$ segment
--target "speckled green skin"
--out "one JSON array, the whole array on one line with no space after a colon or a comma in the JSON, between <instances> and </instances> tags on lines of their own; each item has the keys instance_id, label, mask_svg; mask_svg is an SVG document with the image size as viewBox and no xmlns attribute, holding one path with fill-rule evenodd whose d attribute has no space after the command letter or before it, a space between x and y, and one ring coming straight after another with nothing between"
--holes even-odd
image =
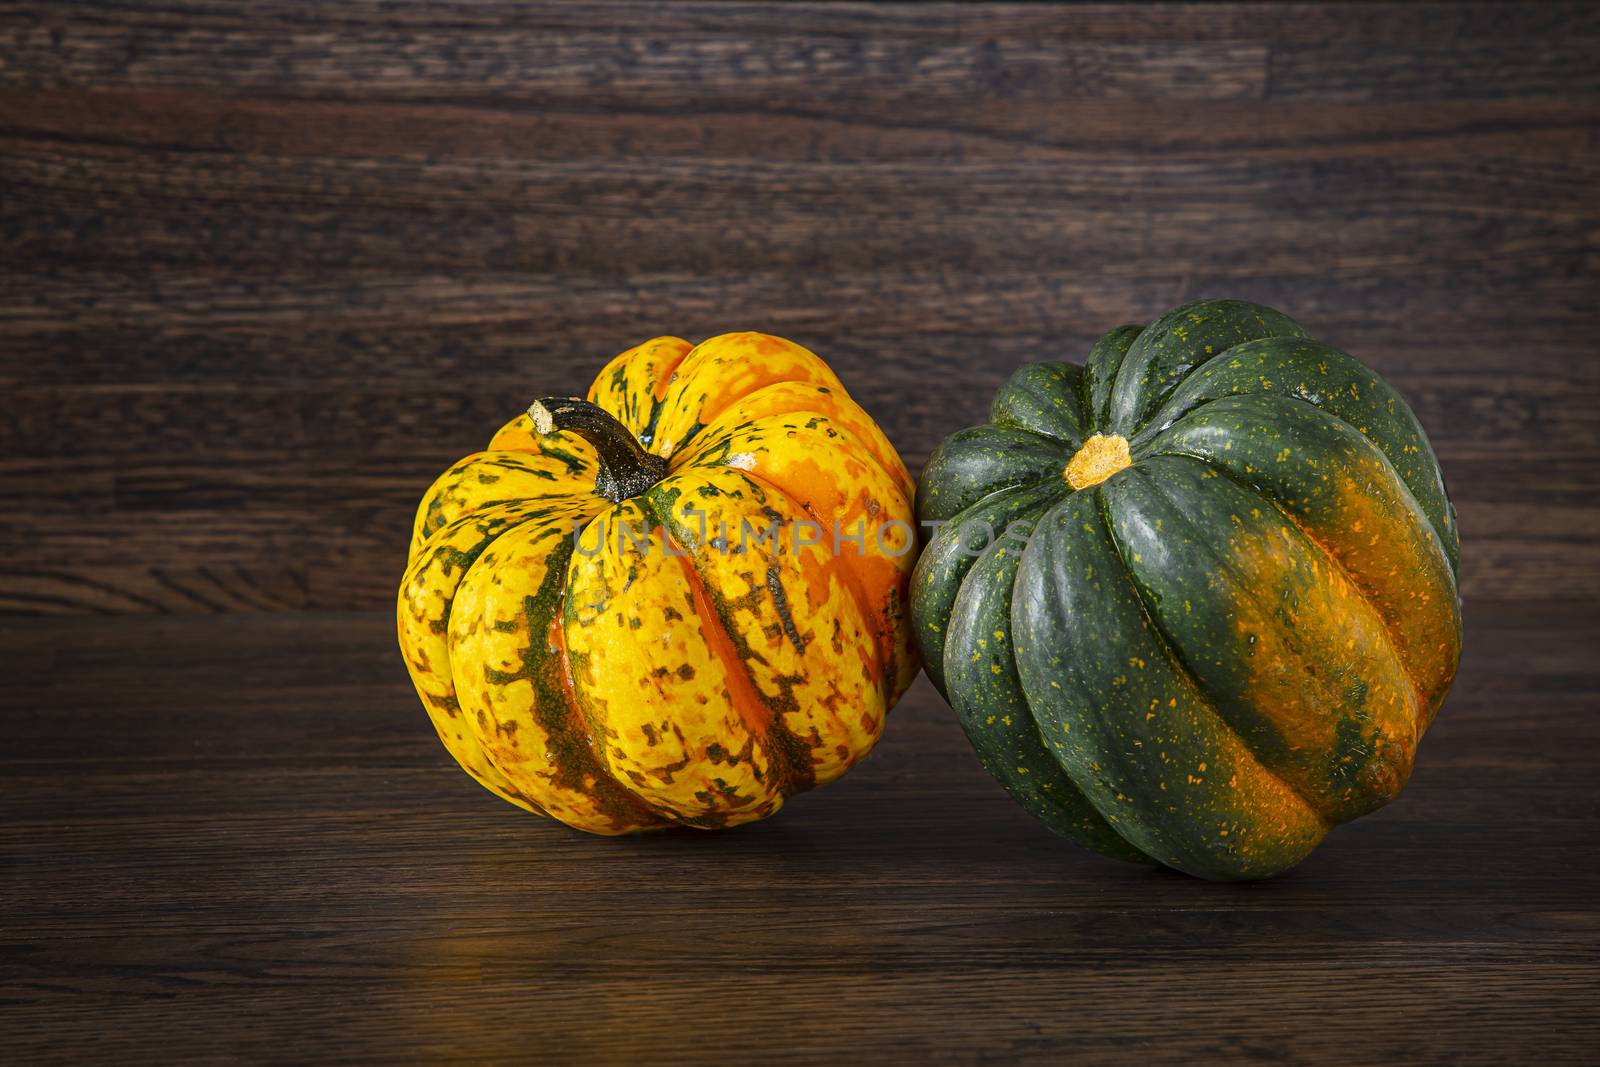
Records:
<instances>
[{"instance_id":1,"label":"speckled green skin","mask_svg":"<svg viewBox=\"0 0 1600 1067\"><path fill-rule=\"evenodd\" d=\"M1063 362L1023 365L995 395L988 423L950 436L931 457L918 487L918 518L944 523L929 540L912 579L912 624L927 671L952 705L984 765L1020 804L1054 829L1106 855L1166 865L1213 880L1264 877L1298 864L1333 826L1383 805L1404 786L1419 739L1448 690L1459 656L1458 535L1437 462L1413 413L1388 385L1353 358L1318 342L1282 313L1240 301L1200 301L1175 309L1147 327L1123 326L1100 338L1083 368ZM1069 460L1093 433L1126 437L1133 463L1098 485L1075 491L1062 475Z\"/></svg>"}]
</instances>

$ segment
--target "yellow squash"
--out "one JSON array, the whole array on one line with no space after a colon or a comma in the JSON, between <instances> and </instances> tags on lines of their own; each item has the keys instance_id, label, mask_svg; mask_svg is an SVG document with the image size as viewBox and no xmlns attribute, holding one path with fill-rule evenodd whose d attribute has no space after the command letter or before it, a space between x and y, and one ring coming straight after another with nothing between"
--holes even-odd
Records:
<instances>
[{"instance_id":1,"label":"yellow squash","mask_svg":"<svg viewBox=\"0 0 1600 1067\"><path fill-rule=\"evenodd\" d=\"M620 834L675 825L722 828L769 816L792 794L833 780L872 750L891 707L918 670L906 608L908 577L915 561L911 479L893 448L818 356L789 341L756 333L733 333L692 346L679 338L659 337L621 354L603 369L584 400L541 400L437 480L418 509L398 610L400 644L412 679L447 749L476 780L512 803L593 833Z\"/></svg>"}]
</instances>

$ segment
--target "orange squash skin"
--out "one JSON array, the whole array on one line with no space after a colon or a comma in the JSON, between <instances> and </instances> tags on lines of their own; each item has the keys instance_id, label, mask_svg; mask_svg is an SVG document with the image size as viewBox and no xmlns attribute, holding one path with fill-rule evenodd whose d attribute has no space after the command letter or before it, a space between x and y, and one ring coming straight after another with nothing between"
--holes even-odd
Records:
<instances>
[{"instance_id":1,"label":"orange squash skin","mask_svg":"<svg viewBox=\"0 0 1600 1067\"><path fill-rule=\"evenodd\" d=\"M905 604L914 554L913 483L892 446L818 357L790 341L755 333L734 333L693 346L675 337L656 338L617 356L598 375L587 398L618 420L647 453L666 459L666 475L636 495L613 502L595 489L602 463L589 439L567 429L540 430L527 413L510 420L483 451L467 457L441 475L419 505L397 611L400 646L415 686L447 749L478 782L514 804L596 834L621 834L672 826L727 827L770 816L793 794L834 780L871 751L891 708L919 669Z\"/></svg>"}]
</instances>

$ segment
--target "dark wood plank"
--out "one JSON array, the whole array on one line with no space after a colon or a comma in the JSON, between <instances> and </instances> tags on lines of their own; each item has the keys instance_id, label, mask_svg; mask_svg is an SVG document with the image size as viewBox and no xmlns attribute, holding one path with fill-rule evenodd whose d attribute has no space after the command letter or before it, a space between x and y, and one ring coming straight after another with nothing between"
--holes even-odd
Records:
<instances>
[{"instance_id":1,"label":"dark wood plank","mask_svg":"<svg viewBox=\"0 0 1600 1067\"><path fill-rule=\"evenodd\" d=\"M758 100L776 90L800 90L842 98L876 94L915 99L986 94L1054 97L1138 95L1206 97L1261 96L1281 80L1293 93L1333 68L1335 93L1400 91L1405 95L1475 95L1592 88L1597 20L1578 4L1528 14L1515 5L1451 6L1429 13L1328 11L1315 16L1283 10L1261 14L1243 5L1211 11L1175 7L1152 19L1112 10L964 13L950 7L924 11L797 5L770 11L699 4L671 17L633 5L588 4L579 17L536 14L520 3L484 13L464 4L389 23L390 8L307 10L298 5L83 5L79 20L65 20L51 7L24 3L0 11L10 62L0 74L10 84L184 89L217 87L300 96L351 94L428 98L573 93L600 104L633 100L645 89L657 103ZM1543 63L1527 63L1517 43L1531 38L1549 42ZM217 64L214 53L225 44L229 62Z\"/></svg>"},{"instance_id":2,"label":"dark wood plank","mask_svg":"<svg viewBox=\"0 0 1600 1067\"><path fill-rule=\"evenodd\" d=\"M724 836L686 833L622 841L584 837L496 802L449 764L404 680L387 616L236 615L224 620L127 618L0 624L10 671L0 732L7 785L0 839L9 912L0 1006L11 1048L31 1058L152 1057L181 1032L187 1058L500 1057L533 1045L554 1054L693 1061L708 1054L803 1060L861 1050L892 1058L1051 1057L1064 1046L1105 1061L1248 1056L1294 1064L1362 1059L1485 1063L1511 1055L1578 1063L1599 1034L1600 920L1594 841L1596 622L1588 609L1469 604L1468 659L1402 800L1344 829L1290 876L1259 885L1213 886L1090 857L1032 824L979 769L946 708L923 682L894 714L885 742L862 768L769 821ZM690 1044L668 1020L692 1011L716 1024ZM94 1029L61 1025L93 1014Z\"/></svg>"},{"instance_id":3,"label":"dark wood plank","mask_svg":"<svg viewBox=\"0 0 1600 1067\"><path fill-rule=\"evenodd\" d=\"M816 273L1059 272L1101 255L1115 274L1142 263L1191 266L1236 262L1238 272L1299 274L1374 271L1396 278L1447 268L1457 271L1514 263L1550 267L1580 259L1585 247L1571 224L1589 212L1600 163L1524 157L1492 167L1475 158L1288 160L1191 158L957 163L817 163L658 161L645 168L613 163L348 161L261 158L243 180L233 155L23 144L0 168L13 187L0 219L36 236L19 244L7 269L133 266L249 272L376 271L403 262L413 271L470 270L611 277L683 270ZM428 237L452 232L452 243L429 245Z\"/></svg>"},{"instance_id":4,"label":"dark wood plank","mask_svg":"<svg viewBox=\"0 0 1600 1067\"><path fill-rule=\"evenodd\" d=\"M806 24L806 10L774 10L753 24L688 29L654 36L621 32L625 25L597 6L598 24L555 29L521 24L369 27L362 34L335 33L341 19L318 22L232 17L209 27L117 7L102 8L103 19L60 22L48 14L19 13L0 23L0 44L12 58L0 75L6 84L31 87L74 86L178 91L224 86L231 91L314 98L350 95L391 99L525 99L532 95L604 105L631 102L647 92L655 106L737 104L798 92L846 100L864 95L907 99L998 94L1048 99L1129 95L1218 99L1262 96L1267 70L1267 47L1260 42L1179 39L1087 42L1010 32L903 36L893 32L910 13L866 33L841 33ZM228 63L217 63L217 48L227 47Z\"/></svg>"},{"instance_id":5,"label":"dark wood plank","mask_svg":"<svg viewBox=\"0 0 1600 1067\"><path fill-rule=\"evenodd\" d=\"M1095 270L790 274L782 272L665 272L608 279L512 272L205 273L194 269L121 274L90 271L0 276L0 329L8 381L32 380L30 360L54 344L86 380L160 380L170 386L267 378L370 379L375 372L447 383L460 375L530 371L557 353L564 359L551 369L577 375L577 389L617 351L664 331L697 338L754 324L814 341L830 359L839 358L816 338L858 338L906 363L923 357L917 346L951 337L922 361L944 373L1002 375L1014 367L969 346L964 361L949 358L972 338L1041 339L1053 347L1043 355L1081 358L1084 344L1113 323L1144 320L1198 293L1226 293L1290 308L1318 332L1376 364L1378 347L1422 346L1437 363L1509 373L1514 346L1576 375L1587 369L1571 358L1575 338L1591 319L1592 282L1579 249L1532 254L1522 263L1480 262L1456 271L1442 265L1392 276L1351 266L1324 272L1257 269L1248 262L1131 264ZM103 366L117 344L132 352L127 367ZM324 346L310 351L287 343L299 329ZM163 345L173 346L173 369L162 379L158 359Z\"/></svg>"},{"instance_id":6,"label":"dark wood plank","mask_svg":"<svg viewBox=\"0 0 1600 1067\"><path fill-rule=\"evenodd\" d=\"M1411 161L1513 152L1523 158L1569 158L1592 146L1594 97L1537 96L1466 100L1207 100L1126 98L1046 101L986 98L941 101L934 118L908 116L905 103L856 99L845 112L816 101L790 100L788 111L603 109L544 101L536 108L511 105L290 99L156 91L0 88L0 118L23 152L89 153L105 147L135 147L164 156L174 168L204 167L205 160L178 156L183 152L245 152L265 157L389 160L469 160L760 159L769 161L1014 160L1104 160L1108 152L1185 157L1322 159L1392 157L1400 146ZM242 194L260 182L253 169L233 174ZM270 171L282 161L263 158L256 163ZM436 192L453 196L448 183Z\"/></svg>"},{"instance_id":7,"label":"dark wood plank","mask_svg":"<svg viewBox=\"0 0 1600 1067\"><path fill-rule=\"evenodd\" d=\"M1593 93L1600 89L1600 39L1582 37L1543 41L1537 63L1521 62L1508 39L1443 43L1415 41L1379 49L1367 44L1292 45L1272 49L1266 94L1275 97L1310 97L1334 99L1382 99L1478 97L1505 93L1530 96Z\"/></svg>"},{"instance_id":8,"label":"dark wood plank","mask_svg":"<svg viewBox=\"0 0 1600 1067\"><path fill-rule=\"evenodd\" d=\"M915 5L796 2L776 12L763 3L694 0L665 7L649 0L598 0L553 6L528 0L445 0L424 6L394 5L388 0L349 0L337 5L307 5L288 0L264 0L244 6L237 0L89 0L74 6L93 23L245 30L262 26L370 29L376 21L399 32L447 34L453 30L512 28L589 32L601 27L630 27L641 33L750 35L781 27L818 34L931 38L984 34L1025 39L1056 36L1088 40L1251 39L1274 43L1348 43L1403 44L1419 36L1450 39L1600 35L1600 16L1582 3L1521 4L1514 1L1426 4L1344 2L1313 5L1211 4L1157 3L1136 9L1114 4L1055 5L939 2ZM47 0L4 0L0 14L21 24L59 22L59 10Z\"/></svg>"}]
</instances>

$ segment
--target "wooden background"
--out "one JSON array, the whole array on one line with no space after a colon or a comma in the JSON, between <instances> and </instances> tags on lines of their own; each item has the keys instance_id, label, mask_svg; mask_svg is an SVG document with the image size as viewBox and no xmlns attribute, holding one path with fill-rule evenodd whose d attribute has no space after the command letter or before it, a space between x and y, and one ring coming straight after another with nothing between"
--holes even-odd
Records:
<instances>
[{"instance_id":1,"label":"wooden background","mask_svg":"<svg viewBox=\"0 0 1600 1067\"><path fill-rule=\"evenodd\" d=\"M30 1058L263 1058L951 1056L1500 1062L1584 1058L1598 1041L1600 562L1600 6L1167 7L434 3L0 2L0 655L6 682L0 701L0 1038ZM1221 888L1090 859L1031 823L985 777L925 682L899 708L879 753L844 782L740 833L615 842L584 839L500 805L448 764L405 681L389 620L413 505L428 481L536 395L580 391L606 358L648 336L762 328L819 351L917 469L939 437L980 418L992 388L1021 360L1082 357L1098 332L1204 294L1271 303L1380 370L1411 402L1433 438L1461 516L1468 644L1463 672L1402 802L1345 830L1287 879Z\"/></svg>"}]
</instances>

